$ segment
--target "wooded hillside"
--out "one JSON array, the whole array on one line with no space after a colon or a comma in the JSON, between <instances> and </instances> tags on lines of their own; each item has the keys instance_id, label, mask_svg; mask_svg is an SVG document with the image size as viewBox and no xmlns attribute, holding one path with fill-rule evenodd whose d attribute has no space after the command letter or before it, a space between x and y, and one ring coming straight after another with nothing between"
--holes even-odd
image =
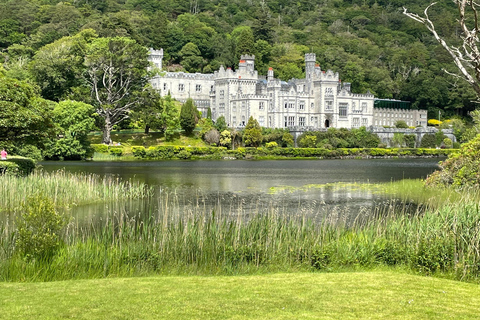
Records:
<instances>
[{"instance_id":1,"label":"wooded hillside","mask_svg":"<svg viewBox=\"0 0 480 320\"><path fill-rule=\"evenodd\" d=\"M302 77L304 70L304 53L314 52L322 69L331 69L340 73L342 81L351 82L354 93L370 91L380 98L392 98L412 101L414 107L428 109L431 117L437 117L440 109L444 116L465 115L474 108L475 93L467 84L445 73L442 69L457 72L450 58L422 25L402 15L402 5L419 14L428 5L429 1L382 1L300 0L296 1L276 0L74 0L70 3L51 0L0 0L0 54L7 76L23 80L30 79L42 88L42 81L58 81L59 89L54 94L42 91L43 98L58 100L73 96L70 87L78 86L78 78L55 79L55 74L44 70L49 76L45 78L39 77L38 59L48 59L48 50L43 50L40 57L39 50L61 38L78 34L83 29L93 29L99 37L127 36L146 47L165 48L165 67L174 70L184 70L190 72L213 72L222 64L233 68L237 66L240 54L248 53L256 55L256 67L264 75L269 66L274 68L276 77L287 80L293 77ZM457 11L452 1L442 1L430 10L430 15L440 33L454 43L461 40L455 20ZM78 39L77 54L83 50L82 41L90 36L84 32ZM65 68L70 68L75 75L75 61L65 61ZM60 44L50 50L62 50Z\"/></svg>"}]
</instances>

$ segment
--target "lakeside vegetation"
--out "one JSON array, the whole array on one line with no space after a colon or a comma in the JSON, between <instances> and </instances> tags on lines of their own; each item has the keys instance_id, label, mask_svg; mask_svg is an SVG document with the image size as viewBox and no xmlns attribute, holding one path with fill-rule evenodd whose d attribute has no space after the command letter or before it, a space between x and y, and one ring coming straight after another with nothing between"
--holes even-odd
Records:
<instances>
[{"instance_id":1,"label":"lakeside vegetation","mask_svg":"<svg viewBox=\"0 0 480 320\"><path fill-rule=\"evenodd\" d=\"M64 222L56 219L61 212L58 205L82 201L66 197L61 202L61 185L53 182L54 188L36 185L51 191L40 197L28 197L16 219L4 220L0 223L0 276L2 281L43 281L170 274L233 275L271 272L365 270L380 267L401 267L416 273L469 281L478 282L480 257L476 249L480 244L480 214L474 193L471 198L460 196L437 206L429 205L421 206L414 212L399 210L393 205L369 214L359 212L352 219L339 210L325 216L317 216L312 208L300 208L295 212L274 204L253 207L253 211L244 211L245 202L227 208L217 204L213 212L199 202L185 212L174 193L164 192L159 198L158 210L133 214L121 206L104 211L101 220L74 221L67 213ZM91 178L85 176L76 180L57 173L52 180L73 180L68 194L86 193L93 202L98 198L97 192L85 193L91 187ZM422 194L429 199L431 191L425 191L423 184L419 183L405 187L405 183L400 182L388 188L390 193ZM112 199L116 201L126 198L121 194L127 187L113 180ZM49 230L40 228L34 215L46 221L57 220ZM133 188L131 198L149 195ZM4 204L16 208L22 201L18 199ZM26 250L25 243L29 244L28 248L38 248L38 250ZM100 183L99 187L102 191L106 187ZM437 193L437 200L443 193ZM55 202L51 199L58 194Z\"/></svg>"}]
</instances>

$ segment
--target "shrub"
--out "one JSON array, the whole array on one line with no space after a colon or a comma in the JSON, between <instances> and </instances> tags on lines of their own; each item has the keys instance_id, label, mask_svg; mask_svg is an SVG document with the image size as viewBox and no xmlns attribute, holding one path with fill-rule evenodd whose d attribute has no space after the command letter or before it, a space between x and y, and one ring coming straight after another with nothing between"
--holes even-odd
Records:
<instances>
[{"instance_id":1,"label":"shrub","mask_svg":"<svg viewBox=\"0 0 480 320\"><path fill-rule=\"evenodd\" d=\"M452 148L453 144L452 140L448 138L445 138L443 141L443 145L447 148Z\"/></svg>"},{"instance_id":2,"label":"shrub","mask_svg":"<svg viewBox=\"0 0 480 320\"><path fill-rule=\"evenodd\" d=\"M445 186L452 185L458 188L473 187L480 187L480 135L478 135L468 143L463 144L458 152L452 152L445 161L440 163L440 170L436 171L426 179L426 186Z\"/></svg>"},{"instance_id":3,"label":"shrub","mask_svg":"<svg viewBox=\"0 0 480 320\"><path fill-rule=\"evenodd\" d=\"M416 135L412 134L406 134L405 136L404 134L404 139L405 143L408 148L415 148L416 140Z\"/></svg>"},{"instance_id":4,"label":"shrub","mask_svg":"<svg viewBox=\"0 0 480 320\"><path fill-rule=\"evenodd\" d=\"M91 144L91 146L95 152L102 153L108 153L108 145L104 144Z\"/></svg>"},{"instance_id":5,"label":"shrub","mask_svg":"<svg viewBox=\"0 0 480 320\"><path fill-rule=\"evenodd\" d=\"M436 146L436 136L433 134L425 134L422 138L420 145L421 148L435 148Z\"/></svg>"},{"instance_id":6,"label":"shrub","mask_svg":"<svg viewBox=\"0 0 480 320\"><path fill-rule=\"evenodd\" d=\"M396 120L395 127L398 128L407 128L409 127L405 121L403 120L398 120L397 122Z\"/></svg>"},{"instance_id":7,"label":"shrub","mask_svg":"<svg viewBox=\"0 0 480 320\"><path fill-rule=\"evenodd\" d=\"M231 134L228 130L223 130L220 135L220 139L219 144L222 146L226 147L230 145L232 141Z\"/></svg>"},{"instance_id":8,"label":"shrub","mask_svg":"<svg viewBox=\"0 0 480 320\"><path fill-rule=\"evenodd\" d=\"M317 137L312 135L307 135L303 137L302 137L299 142L299 146L303 148L314 148L316 145Z\"/></svg>"},{"instance_id":9,"label":"shrub","mask_svg":"<svg viewBox=\"0 0 480 320\"><path fill-rule=\"evenodd\" d=\"M47 259L51 257L59 247L61 243L60 233L67 222L64 217L56 212L53 200L46 196L40 194L29 198L22 204L22 211L17 221L17 231L16 250L27 259Z\"/></svg>"},{"instance_id":10,"label":"shrub","mask_svg":"<svg viewBox=\"0 0 480 320\"><path fill-rule=\"evenodd\" d=\"M121 156L123 153L123 149L121 148L116 147L112 148L109 148L109 154L116 156Z\"/></svg>"},{"instance_id":11,"label":"shrub","mask_svg":"<svg viewBox=\"0 0 480 320\"><path fill-rule=\"evenodd\" d=\"M218 129L212 129L205 133L204 138L204 139L208 144L213 145L217 145L220 141L220 133L216 130Z\"/></svg>"},{"instance_id":12,"label":"shrub","mask_svg":"<svg viewBox=\"0 0 480 320\"><path fill-rule=\"evenodd\" d=\"M441 121L434 119L430 119L430 121L429 119L427 123L429 127L430 126L435 126L437 127L441 125L442 123Z\"/></svg>"},{"instance_id":13,"label":"shrub","mask_svg":"<svg viewBox=\"0 0 480 320\"><path fill-rule=\"evenodd\" d=\"M12 175L16 176L19 175L19 166L16 164L12 162L8 161L1 161L0 164L0 175Z\"/></svg>"},{"instance_id":14,"label":"shrub","mask_svg":"<svg viewBox=\"0 0 480 320\"><path fill-rule=\"evenodd\" d=\"M179 159L181 159L186 160L191 158L191 153L186 150L181 150L183 151L180 151L177 155Z\"/></svg>"},{"instance_id":15,"label":"shrub","mask_svg":"<svg viewBox=\"0 0 480 320\"><path fill-rule=\"evenodd\" d=\"M145 158L146 156L146 151L145 147L141 146L132 146L132 152L134 156L134 157L141 158Z\"/></svg>"},{"instance_id":16,"label":"shrub","mask_svg":"<svg viewBox=\"0 0 480 320\"><path fill-rule=\"evenodd\" d=\"M32 159L23 157L15 156L11 157L9 157L7 161L16 164L18 167L18 175L24 176L28 175L33 172L36 166L36 162Z\"/></svg>"},{"instance_id":17,"label":"shrub","mask_svg":"<svg viewBox=\"0 0 480 320\"><path fill-rule=\"evenodd\" d=\"M262 130L257 120L255 119L251 116L249 119L244 131L243 138L243 139L245 146L247 146L258 147L262 141Z\"/></svg>"},{"instance_id":18,"label":"shrub","mask_svg":"<svg viewBox=\"0 0 480 320\"><path fill-rule=\"evenodd\" d=\"M267 149L272 149L278 147L278 144L275 141L271 142L266 143L266 145L265 145Z\"/></svg>"}]
</instances>

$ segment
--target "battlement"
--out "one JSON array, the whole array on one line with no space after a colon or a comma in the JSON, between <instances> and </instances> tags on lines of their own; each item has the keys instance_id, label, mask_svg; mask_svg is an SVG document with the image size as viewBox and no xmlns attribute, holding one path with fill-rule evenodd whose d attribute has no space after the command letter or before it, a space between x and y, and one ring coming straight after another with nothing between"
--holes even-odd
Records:
<instances>
[{"instance_id":1,"label":"battlement","mask_svg":"<svg viewBox=\"0 0 480 320\"><path fill-rule=\"evenodd\" d=\"M308 62L315 62L316 60L316 54L314 53L306 53L305 56L305 60L306 64Z\"/></svg>"}]
</instances>

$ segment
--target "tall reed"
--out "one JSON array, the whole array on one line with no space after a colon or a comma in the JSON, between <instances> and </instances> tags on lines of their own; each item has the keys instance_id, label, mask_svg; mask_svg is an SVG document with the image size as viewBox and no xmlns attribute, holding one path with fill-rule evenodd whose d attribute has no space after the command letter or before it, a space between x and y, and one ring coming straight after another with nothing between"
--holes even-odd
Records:
<instances>
[{"instance_id":1,"label":"tall reed","mask_svg":"<svg viewBox=\"0 0 480 320\"><path fill-rule=\"evenodd\" d=\"M326 270L368 268L381 265L392 266L402 266L423 274L440 274L447 277L478 282L480 267L480 208L466 199L456 204L414 213L400 212L391 205L386 211L377 210L364 217L360 211L356 220L348 221L348 212L333 210L328 216L318 216L315 207L299 205L295 213L278 203L245 203L244 199L231 199L230 205L217 203L212 211L201 199L191 201L176 193L161 191L155 211L131 213L122 206L111 208L100 220L72 221L65 230L63 247L48 261L25 261L15 250L15 234L3 225L0 229L0 281L35 281L157 274L230 274L276 271L307 270Z\"/></svg>"}]
</instances>

